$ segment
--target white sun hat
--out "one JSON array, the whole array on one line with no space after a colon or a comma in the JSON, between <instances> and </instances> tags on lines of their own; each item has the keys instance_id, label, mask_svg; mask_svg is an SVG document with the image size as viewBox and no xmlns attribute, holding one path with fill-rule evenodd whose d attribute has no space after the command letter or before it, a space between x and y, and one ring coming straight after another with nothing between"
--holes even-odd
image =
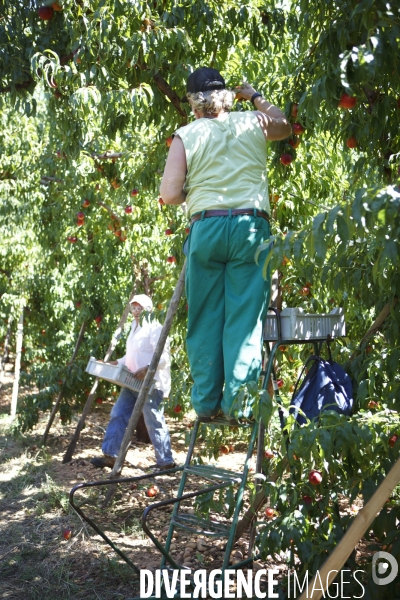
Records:
<instances>
[{"instance_id":1,"label":"white sun hat","mask_svg":"<svg viewBox=\"0 0 400 600\"><path fill-rule=\"evenodd\" d=\"M136 302L142 306L144 310L149 312L153 310L153 305L152 301L147 295L143 294L137 294L139 295L135 295L130 301L130 305L134 302Z\"/></svg>"}]
</instances>

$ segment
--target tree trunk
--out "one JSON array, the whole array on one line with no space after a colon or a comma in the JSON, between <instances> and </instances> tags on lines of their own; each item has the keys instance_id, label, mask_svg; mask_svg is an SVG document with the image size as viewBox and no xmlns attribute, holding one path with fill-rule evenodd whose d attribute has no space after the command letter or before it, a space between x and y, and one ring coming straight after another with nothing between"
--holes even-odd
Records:
<instances>
[{"instance_id":1,"label":"tree trunk","mask_svg":"<svg viewBox=\"0 0 400 600\"><path fill-rule=\"evenodd\" d=\"M13 389L12 393L11 408L10 414L13 421L16 415L18 394L19 388L20 371L21 363L21 355L23 335L24 306L22 306L21 312L17 329L16 352Z\"/></svg>"},{"instance_id":2,"label":"tree trunk","mask_svg":"<svg viewBox=\"0 0 400 600\"><path fill-rule=\"evenodd\" d=\"M174 317L176 313L184 287L185 279L186 261L185 261L173 295L169 305L165 321L154 353L140 391L133 411L127 426L121 445L120 450L112 471L110 475L110 479L115 479L120 475L125 458L131 441L132 435L136 427L150 388L150 386L156 372L172 323ZM104 503L104 507L110 502L116 490L116 485L110 485Z\"/></svg>"},{"instance_id":3,"label":"tree trunk","mask_svg":"<svg viewBox=\"0 0 400 600\"><path fill-rule=\"evenodd\" d=\"M139 418L136 428L136 437L137 441L148 444L151 443L150 437L144 420L143 413L142 413Z\"/></svg>"}]
</instances>

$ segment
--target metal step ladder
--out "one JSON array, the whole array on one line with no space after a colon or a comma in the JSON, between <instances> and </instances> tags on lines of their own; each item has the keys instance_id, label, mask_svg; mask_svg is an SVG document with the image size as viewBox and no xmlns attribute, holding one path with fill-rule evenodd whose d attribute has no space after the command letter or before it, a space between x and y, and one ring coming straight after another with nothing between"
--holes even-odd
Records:
<instances>
[{"instance_id":1,"label":"metal step ladder","mask_svg":"<svg viewBox=\"0 0 400 600\"><path fill-rule=\"evenodd\" d=\"M259 509L265 501L261 483L257 479L257 474L262 474L265 428L262 422L239 423L239 427L248 427L250 436L243 472L239 473L209 465L197 464L192 463L194 449L201 425L220 427L232 426L232 422L218 417L206 423L199 417L194 424L185 464L169 470L135 477L107 480L79 484L70 491L70 503L78 514L93 528L136 573L141 573L138 568L83 511L74 501L74 495L78 490L89 487L115 485L119 483L130 483L171 474L182 472L178 493L176 497L153 503L145 509L141 519L143 529L162 555L160 569L179 570L186 568L177 563L169 552L175 530L179 529L213 538L226 539L223 563L221 567L221 579L228 568L237 570L249 565L260 557L252 554L256 535L255 519ZM274 369L274 358L279 345L313 343L315 354L319 354L322 344L329 343L332 339L330 335L303 337L282 336L281 322L277 310L269 308L275 313L276 321L272 335L264 335L265 351L261 388L267 390L268 382L272 380L275 400L281 405ZM226 488L232 486L237 486L235 507L230 523L209 519L204 519L194 514L188 514L180 510L182 502ZM150 529L147 520L152 511L159 510L169 506L173 506L166 542L162 544ZM256 493L252 509L248 510L238 529L240 513L243 509L244 497L251 461L257 441L257 456L254 476L256 483ZM246 527L251 527L248 558L229 566L232 549ZM201 480L206 480L210 484L195 492L183 493L189 477L197 477ZM283 412L279 408L279 416L283 429L284 423ZM150 599L159 600L160 596L150 596ZM284 467L287 463L285 457L281 462ZM161 599L171 596L161 595ZM130 600L142 600L138 597ZM181 597L176 593L175 598Z\"/></svg>"},{"instance_id":2,"label":"metal step ladder","mask_svg":"<svg viewBox=\"0 0 400 600\"><path fill-rule=\"evenodd\" d=\"M142 518L142 528L162 554L162 558L160 568L164 568L167 564L176 569L184 568L177 564L170 553L170 547L175 530L179 529L213 538L226 539L226 544L222 572L228 567L231 554L235 541L236 528L243 505L244 495L255 444L259 430L258 424L254 423L242 424L249 429L250 437L243 472L239 473L209 465L202 465L192 464L193 453L202 419L197 419L194 425L189 447L183 470L177 497L159 502L154 503L145 509ZM184 500L196 498L234 485L238 486L235 497L235 507L230 523L222 523L216 520L207 520L193 514L186 514L180 510L181 504ZM150 529L147 523L147 518L151 512L169 505L173 506L169 529L165 545L162 545ZM200 490L186 494L184 491L189 478L196 477L211 483ZM217 427L231 426L233 424L221 418L205 424L208 426ZM254 558L251 557L241 562L241 566L251 563Z\"/></svg>"}]
</instances>

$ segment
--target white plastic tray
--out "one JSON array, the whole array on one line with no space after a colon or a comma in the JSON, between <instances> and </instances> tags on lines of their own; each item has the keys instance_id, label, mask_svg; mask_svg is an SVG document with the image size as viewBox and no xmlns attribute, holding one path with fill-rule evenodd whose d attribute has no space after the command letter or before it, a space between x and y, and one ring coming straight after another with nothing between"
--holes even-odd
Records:
<instances>
[{"instance_id":1,"label":"white plastic tray","mask_svg":"<svg viewBox=\"0 0 400 600\"><path fill-rule=\"evenodd\" d=\"M125 387L134 391L139 392L141 388L143 381L134 377L133 373L123 365L114 365L97 360L93 357L91 357L85 371L92 375L100 378L120 386ZM154 382L152 382L148 394L150 394L154 387Z\"/></svg>"},{"instance_id":2,"label":"white plastic tray","mask_svg":"<svg viewBox=\"0 0 400 600\"><path fill-rule=\"evenodd\" d=\"M332 337L341 337L345 336L345 327L344 312L342 308L335 308L328 314L307 314L300 308L285 308L280 314L282 334L282 339L290 340L299 339L309 340L310 339L326 339L329 334ZM278 339L278 331L277 318L275 314L268 314L265 323L263 336L265 341L273 341Z\"/></svg>"}]
</instances>

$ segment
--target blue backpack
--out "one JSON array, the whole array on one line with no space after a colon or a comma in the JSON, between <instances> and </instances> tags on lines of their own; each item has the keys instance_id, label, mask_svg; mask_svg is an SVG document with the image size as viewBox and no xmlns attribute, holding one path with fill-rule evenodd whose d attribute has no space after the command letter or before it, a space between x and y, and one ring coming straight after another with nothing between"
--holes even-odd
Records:
<instances>
[{"instance_id":1,"label":"blue backpack","mask_svg":"<svg viewBox=\"0 0 400 600\"><path fill-rule=\"evenodd\" d=\"M299 425L306 423L306 419L299 412L300 408L309 420L317 418L323 410L333 410L348 416L351 412L353 404L353 390L351 380L349 376L339 364L331 360L327 361L317 356L310 356L306 362L298 380L292 397L290 413L294 415ZM297 388L307 366L312 360L314 362L297 392Z\"/></svg>"}]
</instances>

